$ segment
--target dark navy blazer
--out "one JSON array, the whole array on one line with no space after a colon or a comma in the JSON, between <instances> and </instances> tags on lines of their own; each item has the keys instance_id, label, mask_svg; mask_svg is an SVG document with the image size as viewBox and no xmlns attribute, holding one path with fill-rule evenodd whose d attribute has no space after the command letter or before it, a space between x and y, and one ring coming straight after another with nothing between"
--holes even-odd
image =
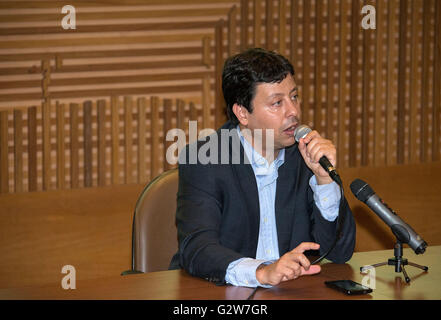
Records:
<instances>
[{"instance_id":1,"label":"dark navy blazer","mask_svg":"<svg viewBox=\"0 0 441 320\"><path fill-rule=\"evenodd\" d=\"M184 268L190 274L216 282L223 283L227 267L232 261L245 257L255 258L258 242L260 213L257 186L253 170L250 164L245 162L244 150L237 135L235 126L229 121L214 134L198 142L191 147L187 145L185 150L180 156L176 219L178 233L179 249L171 261L170 269ZM276 190L275 209L279 251L280 256L293 249L303 242L316 242L320 244L320 254L324 253L335 240L337 220L332 223L324 219L315 204L312 191L309 185L309 180L313 173L306 165L296 144L285 149L285 163L279 167ZM344 199L344 211L339 213L344 216L341 237L327 258L335 263L344 263L351 258L355 244L355 223L346 199ZM198 158L197 164L188 164L191 151L197 151L208 155L211 149L217 151L217 163L201 164ZM228 140L221 142L221 129L232 130ZM231 163L233 158L237 160L238 152L241 159L240 163ZM225 161L226 149L228 154L229 161ZM221 160L229 163L221 164Z\"/></svg>"}]
</instances>

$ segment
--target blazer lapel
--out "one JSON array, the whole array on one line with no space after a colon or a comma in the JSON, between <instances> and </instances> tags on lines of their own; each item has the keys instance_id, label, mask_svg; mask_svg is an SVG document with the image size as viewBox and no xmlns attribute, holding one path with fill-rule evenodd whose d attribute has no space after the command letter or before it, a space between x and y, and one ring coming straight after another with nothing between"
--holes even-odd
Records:
<instances>
[{"instance_id":1,"label":"blazer lapel","mask_svg":"<svg viewBox=\"0 0 441 320\"><path fill-rule=\"evenodd\" d=\"M231 135L234 137L230 139L230 162L234 173L241 189L241 197L245 202L247 206L247 213L249 217L250 227L253 239L250 239L255 246L254 253L257 248L260 220L260 210L257 185L253 169L248 159L238 136ZM240 159L239 163L237 164L238 159ZM234 159L236 162L233 162Z\"/></svg>"},{"instance_id":2,"label":"blazer lapel","mask_svg":"<svg viewBox=\"0 0 441 320\"><path fill-rule=\"evenodd\" d=\"M285 161L283 165L279 167L276 190L275 207L275 214L279 248L279 252L282 253L288 250L293 227L293 214L297 191L297 185L296 181L298 176L298 170L300 167L298 164L297 145L286 149L285 157Z\"/></svg>"}]
</instances>

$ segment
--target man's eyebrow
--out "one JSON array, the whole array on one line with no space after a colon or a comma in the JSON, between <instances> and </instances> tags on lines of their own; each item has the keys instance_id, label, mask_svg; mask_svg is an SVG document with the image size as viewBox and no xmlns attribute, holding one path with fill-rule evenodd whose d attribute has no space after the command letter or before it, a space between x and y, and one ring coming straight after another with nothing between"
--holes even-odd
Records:
<instances>
[{"instance_id":1,"label":"man's eyebrow","mask_svg":"<svg viewBox=\"0 0 441 320\"><path fill-rule=\"evenodd\" d=\"M284 94L282 93L275 93L273 94L272 94L268 97L271 98L279 96L284 96ZM298 89L299 88L295 87L288 93L291 94L296 91L298 91Z\"/></svg>"}]
</instances>

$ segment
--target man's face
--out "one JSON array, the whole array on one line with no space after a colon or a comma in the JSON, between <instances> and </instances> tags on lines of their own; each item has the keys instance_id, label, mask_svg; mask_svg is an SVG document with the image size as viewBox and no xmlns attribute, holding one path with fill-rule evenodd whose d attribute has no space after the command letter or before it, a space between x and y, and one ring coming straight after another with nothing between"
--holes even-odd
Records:
<instances>
[{"instance_id":1,"label":"man's face","mask_svg":"<svg viewBox=\"0 0 441 320\"><path fill-rule=\"evenodd\" d=\"M286 78L279 83L262 83L257 85L254 99L251 103L252 107L252 113L246 112L246 118L245 123L241 120L241 124L252 131L255 129L274 129L274 147L275 151L295 144L294 131L300 120L301 113L297 87L291 74L288 74Z\"/></svg>"}]
</instances>

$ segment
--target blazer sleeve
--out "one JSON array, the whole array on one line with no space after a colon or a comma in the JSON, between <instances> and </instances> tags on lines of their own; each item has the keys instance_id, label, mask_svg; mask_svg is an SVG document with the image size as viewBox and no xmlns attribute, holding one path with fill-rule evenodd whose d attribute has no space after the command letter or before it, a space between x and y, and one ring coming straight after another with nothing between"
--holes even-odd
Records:
<instances>
[{"instance_id":1,"label":"blazer sleeve","mask_svg":"<svg viewBox=\"0 0 441 320\"><path fill-rule=\"evenodd\" d=\"M221 168L210 165L192 164L179 164L179 184L177 198L176 225L177 223L179 248L178 249L179 263L189 274L203 278L207 280L219 283L225 283L225 275L228 265L232 262L244 256L220 244L219 235L222 217L222 192L219 187L216 176Z\"/></svg>"}]
</instances>

